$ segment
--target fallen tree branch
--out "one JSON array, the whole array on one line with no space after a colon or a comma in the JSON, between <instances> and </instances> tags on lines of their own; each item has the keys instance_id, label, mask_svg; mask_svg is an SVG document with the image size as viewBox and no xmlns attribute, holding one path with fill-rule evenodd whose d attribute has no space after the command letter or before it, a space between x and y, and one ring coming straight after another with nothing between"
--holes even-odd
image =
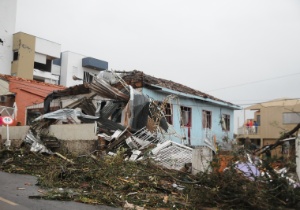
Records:
<instances>
[{"instance_id":1,"label":"fallen tree branch","mask_svg":"<svg viewBox=\"0 0 300 210\"><path fill-rule=\"evenodd\" d=\"M293 129L288 132L283 134L280 138L278 138L274 144L269 145L265 146L258 150L254 152L256 154L254 155L259 155L264 153L268 150L272 150L276 148L278 146L283 144L285 142L281 141L283 140L290 137L296 132L300 129L300 123L296 125ZM269 146L268 148L266 147Z\"/></svg>"},{"instance_id":2,"label":"fallen tree branch","mask_svg":"<svg viewBox=\"0 0 300 210\"><path fill-rule=\"evenodd\" d=\"M74 162L73 161L69 159L57 152L54 153L54 154L67 161L72 164L74 164Z\"/></svg>"}]
</instances>

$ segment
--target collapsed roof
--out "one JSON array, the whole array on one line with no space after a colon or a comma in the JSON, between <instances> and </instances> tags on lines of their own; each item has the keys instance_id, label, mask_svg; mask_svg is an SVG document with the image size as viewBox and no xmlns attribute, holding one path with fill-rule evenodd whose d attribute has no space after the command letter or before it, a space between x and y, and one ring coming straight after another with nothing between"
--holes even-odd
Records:
<instances>
[{"instance_id":1,"label":"collapsed roof","mask_svg":"<svg viewBox=\"0 0 300 210\"><path fill-rule=\"evenodd\" d=\"M197 96L199 100L200 99L207 101L213 102L213 101L222 103L223 106L226 105L232 108L237 109L242 109L239 106L234 104L217 98L211 95L205 93L198 90L193 89L187 86L174 82L173 81L160 78L158 78L148 75L141 71L135 70L134 71L126 72L122 72L122 78L127 84L132 86L134 88L148 87L148 88L160 90L163 88L165 88L179 92L185 94L190 94L185 96L189 97ZM122 85L120 83L116 85L118 86Z\"/></svg>"}]
</instances>

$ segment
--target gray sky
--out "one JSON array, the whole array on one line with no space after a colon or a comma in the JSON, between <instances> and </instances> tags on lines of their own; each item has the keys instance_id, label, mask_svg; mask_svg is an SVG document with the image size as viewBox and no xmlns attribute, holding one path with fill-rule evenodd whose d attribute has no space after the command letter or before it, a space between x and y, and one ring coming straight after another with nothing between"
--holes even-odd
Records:
<instances>
[{"instance_id":1,"label":"gray sky","mask_svg":"<svg viewBox=\"0 0 300 210\"><path fill-rule=\"evenodd\" d=\"M71 51L104 60L109 62L109 69L120 70L140 70L150 75L178 82L207 93L224 100L241 105L260 102L285 97L300 98L300 0L150 0L53 0L49 1L35 0L18 0L16 31L22 31L62 44L62 51Z\"/></svg>"}]
</instances>

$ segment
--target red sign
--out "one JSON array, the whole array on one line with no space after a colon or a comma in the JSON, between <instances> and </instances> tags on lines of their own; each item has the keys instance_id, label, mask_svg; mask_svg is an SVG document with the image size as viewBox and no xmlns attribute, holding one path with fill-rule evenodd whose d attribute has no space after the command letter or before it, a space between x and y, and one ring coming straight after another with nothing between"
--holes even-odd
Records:
<instances>
[{"instance_id":1,"label":"red sign","mask_svg":"<svg viewBox=\"0 0 300 210\"><path fill-rule=\"evenodd\" d=\"M2 118L3 124L8 125L12 124L13 123L13 119L11 117L7 116L3 117Z\"/></svg>"}]
</instances>

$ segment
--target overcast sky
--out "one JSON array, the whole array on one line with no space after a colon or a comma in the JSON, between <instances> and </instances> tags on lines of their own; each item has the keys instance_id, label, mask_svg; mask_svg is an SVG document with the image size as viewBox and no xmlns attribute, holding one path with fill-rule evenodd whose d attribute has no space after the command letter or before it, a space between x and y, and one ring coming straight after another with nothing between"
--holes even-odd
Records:
<instances>
[{"instance_id":1,"label":"overcast sky","mask_svg":"<svg viewBox=\"0 0 300 210\"><path fill-rule=\"evenodd\" d=\"M109 69L120 70L140 70L150 75L171 80L191 87L207 93L224 100L240 105L245 105L285 97L300 98L300 0L294 0L150 0L53 0L49 1L41 0L18 0L16 31L21 31L62 44L62 51L71 51L104 60L109 62Z\"/></svg>"}]
</instances>

